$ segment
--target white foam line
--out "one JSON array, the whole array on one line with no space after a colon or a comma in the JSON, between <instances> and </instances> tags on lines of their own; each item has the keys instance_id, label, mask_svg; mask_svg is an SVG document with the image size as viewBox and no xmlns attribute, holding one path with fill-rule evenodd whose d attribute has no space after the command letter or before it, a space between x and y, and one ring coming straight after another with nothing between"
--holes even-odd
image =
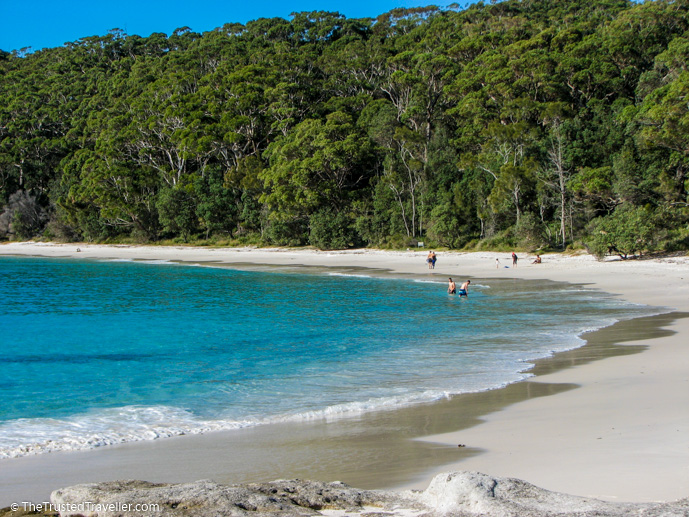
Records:
<instances>
[{"instance_id":1,"label":"white foam line","mask_svg":"<svg viewBox=\"0 0 689 517\"><path fill-rule=\"evenodd\" d=\"M0 427L1 442L7 444L0 449L0 458L9 458L63 451L90 449L110 445L190 434L199 434L212 431L236 429L256 424L249 422L222 420L199 420L185 410L163 406L143 407L132 406L104 410L95 413L78 415L63 419L20 419L3 423Z\"/></svg>"},{"instance_id":2,"label":"white foam line","mask_svg":"<svg viewBox=\"0 0 689 517\"><path fill-rule=\"evenodd\" d=\"M427 391L406 396L375 398L360 402L354 402L335 405L323 409L276 416L263 419L234 420L230 419L203 420L182 409L165 406L129 406L102 410L88 414L77 415L63 419L43 418L11 420L0 425L0 440L4 445L0 450L0 459L11 458L57 452L92 449L112 445L178 436L244 428L275 423L341 419L374 411L393 410L412 405L444 399L456 394L448 391Z\"/></svg>"},{"instance_id":3,"label":"white foam line","mask_svg":"<svg viewBox=\"0 0 689 517\"><path fill-rule=\"evenodd\" d=\"M338 272L331 272L326 275L330 276L345 277L366 278L376 278L370 275L358 274L340 273Z\"/></svg>"}]
</instances>

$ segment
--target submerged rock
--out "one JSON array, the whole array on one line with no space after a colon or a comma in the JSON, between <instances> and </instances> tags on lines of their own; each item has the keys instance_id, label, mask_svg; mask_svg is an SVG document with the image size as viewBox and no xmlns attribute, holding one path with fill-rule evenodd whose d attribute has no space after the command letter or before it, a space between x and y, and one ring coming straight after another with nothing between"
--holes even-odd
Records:
<instances>
[{"instance_id":1,"label":"submerged rock","mask_svg":"<svg viewBox=\"0 0 689 517\"><path fill-rule=\"evenodd\" d=\"M455 472L436 476L426 490L400 492L359 490L338 482L328 483L298 480L280 480L268 483L237 485L222 485L206 480L182 484L159 484L140 481L119 481L79 485L54 491L50 500L62 516L135 517L201 516L205 517L254 516L381 516L430 517L450 516L549 517L562 516L593 517L642 515L646 517L689 517L689 499L660 504L640 503L615 503L551 492L517 479L492 477L474 472Z\"/></svg>"}]
</instances>

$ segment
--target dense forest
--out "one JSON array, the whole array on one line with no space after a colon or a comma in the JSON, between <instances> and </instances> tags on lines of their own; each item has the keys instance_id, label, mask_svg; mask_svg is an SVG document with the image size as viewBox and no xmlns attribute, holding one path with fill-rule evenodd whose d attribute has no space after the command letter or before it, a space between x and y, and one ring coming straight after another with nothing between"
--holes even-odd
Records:
<instances>
[{"instance_id":1,"label":"dense forest","mask_svg":"<svg viewBox=\"0 0 689 517\"><path fill-rule=\"evenodd\" d=\"M108 242L179 242L270 245L312 245L323 249L365 246L406 247L423 240L427 246L470 249L561 249L584 246L600 256L611 251L624 256L649 250L687 250L689 244L689 0L657 0L638 3L625 0L510 0L463 7L396 9L372 19L349 19L335 12L295 12L289 19L265 18L243 24L231 23L200 35L187 27L142 38L116 30L49 49L0 52L0 239L44 239Z\"/></svg>"}]
</instances>

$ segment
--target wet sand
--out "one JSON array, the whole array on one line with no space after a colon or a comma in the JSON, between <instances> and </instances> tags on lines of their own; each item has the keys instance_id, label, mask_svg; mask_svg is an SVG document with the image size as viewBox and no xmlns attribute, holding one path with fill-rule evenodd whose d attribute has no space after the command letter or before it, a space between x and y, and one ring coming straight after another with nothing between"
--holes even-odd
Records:
<instances>
[{"instance_id":1,"label":"wet sand","mask_svg":"<svg viewBox=\"0 0 689 517\"><path fill-rule=\"evenodd\" d=\"M498 390L455 397L450 400L399 410L366 414L356 418L279 425L107 447L102 449L3 460L0 470L0 507L19 500L43 500L52 489L81 482L128 478L175 482L209 478L228 483L298 477L328 481L340 480L361 488L424 488L436 472L465 469L518 477L543 487L568 493L629 501L671 500L689 495L689 348L686 313L674 313L622 322L586 336L587 346L537 362L533 372L537 377ZM132 258L267 264L298 264L345 267L377 267L405 273L481 278L501 276L581 282L584 278L610 292L624 293L626 299L687 310L686 259L666 263L599 263L575 257L551 256L551 266L538 265L495 271L495 254L441 254L437 269L428 273L419 254L372 252L342 254L284 251L234 251L231 260L217 250L85 247L76 256L73 246L0 247L0 254L14 254L119 258L131 252Z\"/></svg>"}]
</instances>

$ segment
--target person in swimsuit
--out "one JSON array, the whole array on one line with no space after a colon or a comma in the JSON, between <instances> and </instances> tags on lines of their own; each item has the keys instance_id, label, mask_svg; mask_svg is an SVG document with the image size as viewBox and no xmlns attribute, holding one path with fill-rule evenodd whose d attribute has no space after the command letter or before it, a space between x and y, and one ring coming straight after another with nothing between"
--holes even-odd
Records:
<instances>
[{"instance_id":1,"label":"person in swimsuit","mask_svg":"<svg viewBox=\"0 0 689 517\"><path fill-rule=\"evenodd\" d=\"M449 294L453 295L456 294L456 285L452 278L449 278L448 293Z\"/></svg>"},{"instance_id":2,"label":"person in swimsuit","mask_svg":"<svg viewBox=\"0 0 689 517\"><path fill-rule=\"evenodd\" d=\"M460 286L459 293L459 297L463 296L468 298L468 287L471 282L469 279Z\"/></svg>"},{"instance_id":3,"label":"person in swimsuit","mask_svg":"<svg viewBox=\"0 0 689 517\"><path fill-rule=\"evenodd\" d=\"M432 269L434 264L434 255L433 251L429 251L426 261L429 269Z\"/></svg>"}]
</instances>

